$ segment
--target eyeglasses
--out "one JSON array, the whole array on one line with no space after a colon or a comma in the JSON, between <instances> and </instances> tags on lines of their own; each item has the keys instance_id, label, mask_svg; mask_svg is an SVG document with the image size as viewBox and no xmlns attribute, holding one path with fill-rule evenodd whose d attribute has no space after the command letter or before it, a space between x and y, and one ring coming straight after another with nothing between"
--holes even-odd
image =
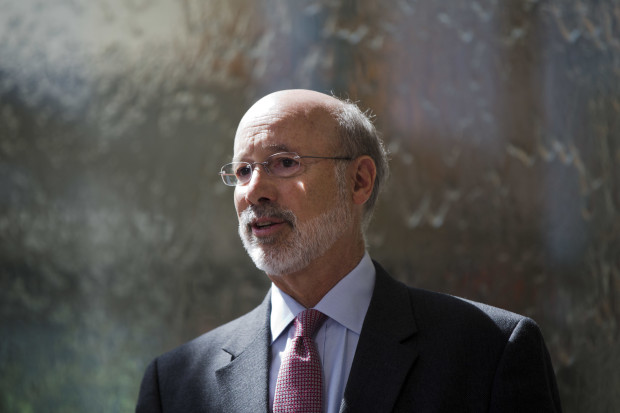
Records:
<instances>
[{"instance_id":1,"label":"eyeglasses","mask_svg":"<svg viewBox=\"0 0 620 413\"><path fill-rule=\"evenodd\" d=\"M245 185L250 181L256 165L262 165L264 169L268 174L283 178L290 177L298 173L301 169L301 163L300 159L305 158L320 159L343 160L353 160L349 157L333 157L311 156L301 156L294 152L284 152L271 155L264 162L234 162L223 165L219 173L224 183L229 186Z\"/></svg>"}]
</instances>

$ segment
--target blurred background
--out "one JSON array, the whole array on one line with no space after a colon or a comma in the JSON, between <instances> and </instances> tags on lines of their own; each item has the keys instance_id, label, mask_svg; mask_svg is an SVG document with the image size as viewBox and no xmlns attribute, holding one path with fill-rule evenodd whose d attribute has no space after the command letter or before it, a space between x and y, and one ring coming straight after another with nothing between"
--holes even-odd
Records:
<instances>
[{"instance_id":1,"label":"blurred background","mask_svg":"<svg viewBox=\"0 0 620 413\"><path fill-rule=\"evenodd\" d=\"M0 412L132 412L144 368L153 357L249 310L261 301L269 286L266 277L255 269L238 240L231 188L225 188L216 172L232 157L232 141L238 120L250 105L266 93L283 88L308 88L356 100L372 111L392 153L392 177L369 232L370 253L398 278L412 285L482 301L533 317L540 324L552 356L565 412L620 412L620 3L615 0L469 0L449 3L430 0L255 0L0 0Z\"/></svg>"}]
</instances>

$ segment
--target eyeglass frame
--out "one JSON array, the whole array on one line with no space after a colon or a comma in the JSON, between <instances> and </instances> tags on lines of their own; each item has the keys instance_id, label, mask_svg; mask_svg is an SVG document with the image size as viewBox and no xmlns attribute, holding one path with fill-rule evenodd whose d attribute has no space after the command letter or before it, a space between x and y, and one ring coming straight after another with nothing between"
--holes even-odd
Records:
<instances>
[{"instance_id":1,"label":"eyeglass frame","mask_svg":"<svg viewBox=\"0 0 620 413\"><path fill-rule=\"evenodd\" d=\"M225 185L233 187L246 185L251 181L256 165L262 165L265 171L268 175L275 176L279 178L286 178L294 176L298 173L296 172L288 176L279 176L274 174L270 171L269 164L271 163L270 159L276 156L286 154L294 155L289 158L297 160L306 158L313 159L342 160L349 161L354 159L351 157L346 157L342 156L332 157L309 155L300 155L295 152L279 152L271 155L261 162L255 162L237 161L228 163L222 166L218 174L220 175ZM236 173L225 173L224 170L227 166L235 164L246 164L250 169L248 181L241 183ZM226 183L226 176L234 176L236 181L232 184ZM299 162L301 167L301 162Z\"/></svg>"}]
</instances>

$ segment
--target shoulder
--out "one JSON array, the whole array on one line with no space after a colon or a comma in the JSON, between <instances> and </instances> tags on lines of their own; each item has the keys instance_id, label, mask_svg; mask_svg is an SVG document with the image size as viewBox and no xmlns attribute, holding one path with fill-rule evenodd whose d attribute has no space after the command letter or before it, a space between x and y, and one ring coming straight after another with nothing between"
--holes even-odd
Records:
<instances>
[{"instance_id":1,"label":"shoulder","mask_svg":"<svg viewBox=\"0 0 620 413\"><path fill-rule=\"evenodd\" d=\"M560 403L551 361L539 327L532 319L497 307L443 293L410 287L392 278L377 263L377 281L375 287L377 307L383 321L395 313L382 310L398 308L402 312L410 312L410 317L395 316L408 322L398 324L399 329L412 323L414 332L408 339L417 356L416 366L407 385L413 393L422 383L429 388L443 390L424 393L419 399L427 406L454 402L454 411L466 405L472 406L472 410L509 411L561 411ZM385 326L375 322L372 328L388 333ZM393 304L394 300L402 303L397 307Z\"/></svg>"},{"instance_id":2,"label":"shoulder","mask_svg":"<svg viewBox=\"0 0 620 413\"><path fill-rule=\"evenodd\" d=\"M377 271L377 284L382 284L381 291L391 291L389 295L384 293L383 300L389 300L394 297L396 290L401 297L407 296L419 332L441 332L441 334L459 334L475 338L477 334L486 337L492 336L503 342L507 341L518 326L530 326L534 331L538 329L536 323L528 317L500 308L463 298L447 294L408 286L392 278L379 264L375 263ZM384 285L389 285L388 289Z\"/></svg>"},{"instance_id":3,"label":"shoulder","mask_svg":"<svg viewBox=\"0 0 620 413\"><path fill-rule=\"evenodd\" d=\"M232 358L258 337L264 340L267 348L267 319L269 311L269 301L267 297L256 309L236 319L173 349L154 359L147 367L141 385L137 411L151 412L160 411L165 407L169 411L195 411L198 400L206 406L217 406L219 401L216 372L229 364Z\"/></svg>"},{"instance_id":4,"label":"shoulder","mask_svg":"<svg viewBox=\"0 0 620 413\"><path fill-rule=\"evenodd\" d=\"M260 331L268 326L267 322L269 311L269 294L263 303L250 312L222 325L163 354L156 359L160 368L172 367L176 369L200 365L204 367L204 363L217 363L222 356L229 362L227 350L232 349L249 341Z\"/></svg>"},{"instance_id":5,"label":"shoulder","mask_svg":"<svg viewBox=\"0 0 620 413\"><path fill-rule=\"evenodd\" d=\"M485 327L492 328L505 335L509 335L520 322L535 323L531 319L519 314L500 308L463 298L443 293L434 292L416 288L407 287L411 298L411 303L415 313L418 314L417 321L425 324L441 322L452 327L460 326L464 328L473 329Z\"/></svg>"}]
</instances>

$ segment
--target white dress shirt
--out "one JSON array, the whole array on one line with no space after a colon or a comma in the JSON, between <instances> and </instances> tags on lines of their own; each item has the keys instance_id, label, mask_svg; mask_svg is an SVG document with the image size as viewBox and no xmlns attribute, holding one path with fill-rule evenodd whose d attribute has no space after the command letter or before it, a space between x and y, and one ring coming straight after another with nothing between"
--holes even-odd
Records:
<instances>
[{"instance_id":1,"label":"white dress shirt","mask_svg":"<svg viewBox=\"0 0 620 413\"><path fill-rule=\"evenodd\" d=\"M330 290L314 308L328 316L316 334L315 339L323 367L324 381L324 413L338 413L341 403L364 320L370 303L376 276L375 269L369 254L366 252L359 264L335 286ZM270 410L272 409L277 378L282 358L294 335L295 330L292 322L296 316L306 308L272 284L271 293L271 301L272 309L270 319L272 341L269 389Z\"/></svg>"}]
</instances>

